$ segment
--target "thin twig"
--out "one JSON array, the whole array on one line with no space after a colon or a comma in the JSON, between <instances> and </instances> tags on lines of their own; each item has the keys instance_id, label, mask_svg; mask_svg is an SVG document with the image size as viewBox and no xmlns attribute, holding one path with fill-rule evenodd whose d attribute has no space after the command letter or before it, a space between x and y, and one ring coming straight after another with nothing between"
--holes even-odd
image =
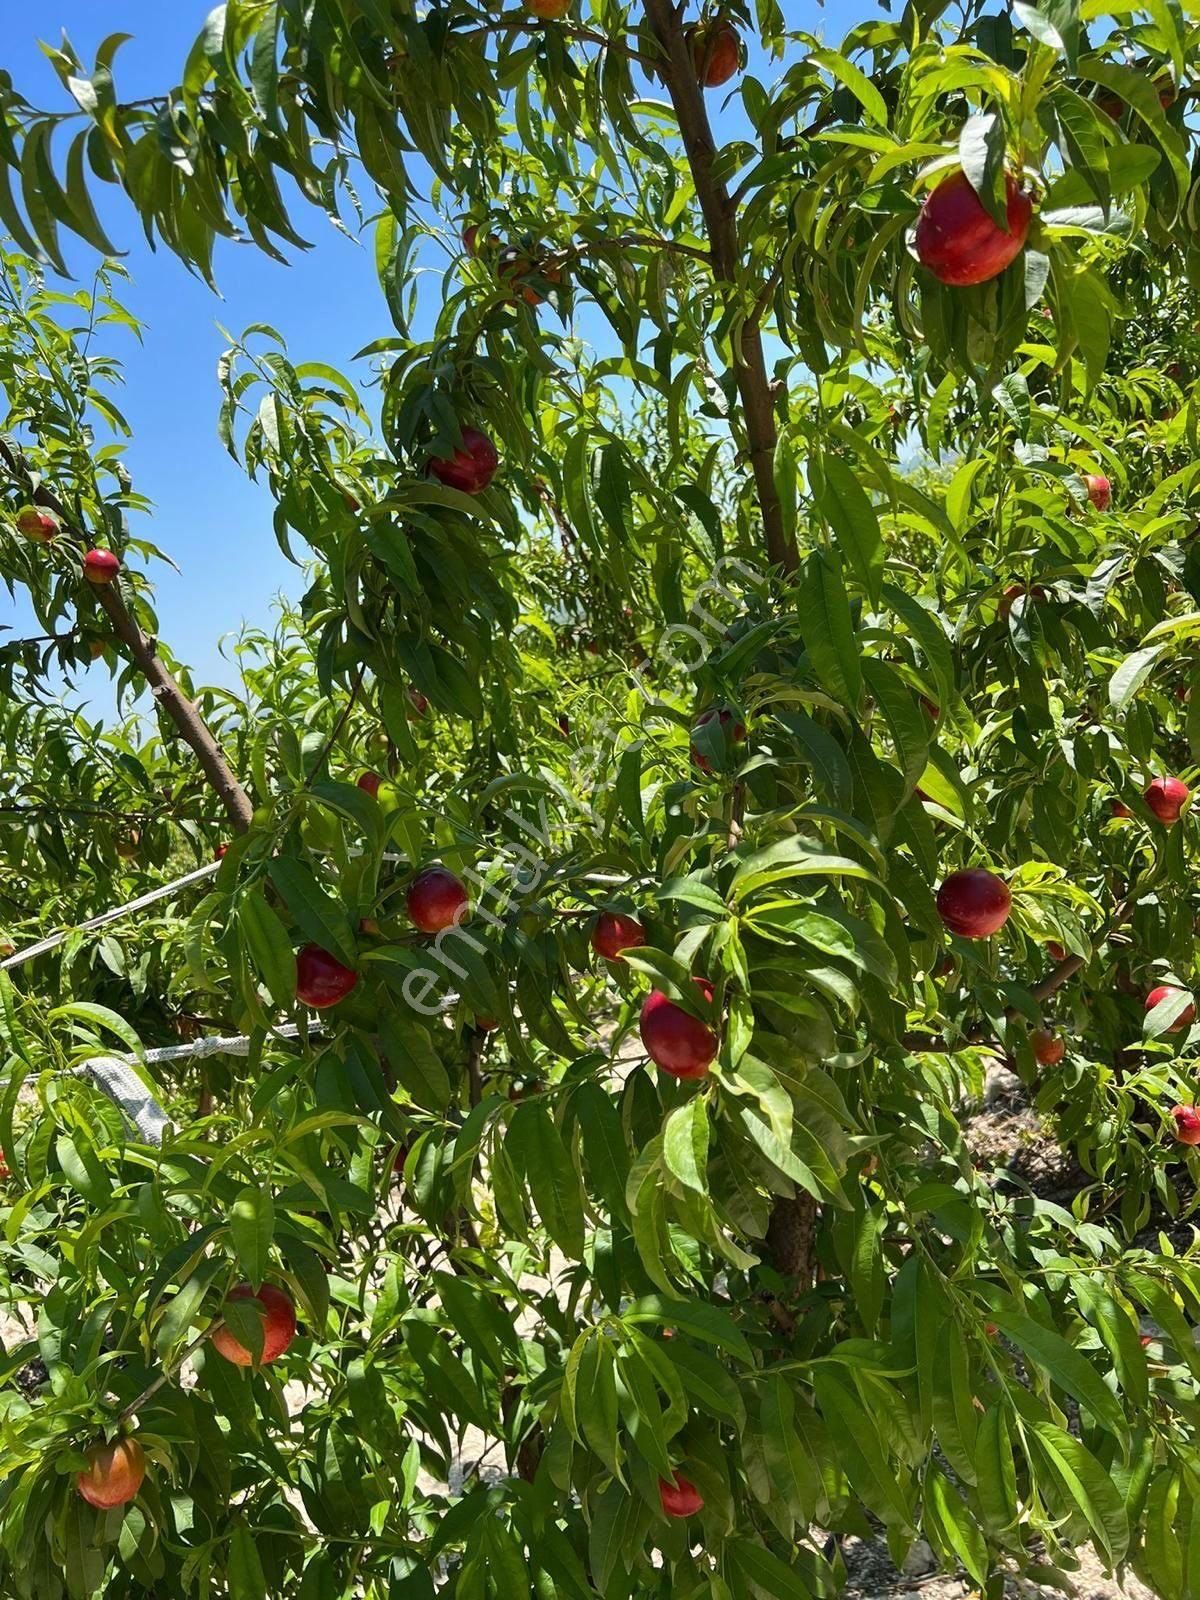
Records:
<instances>
[{"instance_id":1,"label":"thin twig","mask_svg":"<svg viewBox=\"0 0 1200 1600\"><path fill-rule=\"evenodd\" d=\"M726 842L727 850L731 852L736 849L741 840L743 829L743 820L746 792L744 783L740 782L735 783L731 798L729 819Z\"/></svg>"},{"instance_id":2,"label":"thin twig","mask_svg":"<svg viewBox=\"0 0 1200 1600\"><path fill-rule=\"evenodd\" d=\"M360 664L354 676L347 701L336 721L331 733L320 751L303 786L307 790L316 781L355 704L362 685L365 673L365 665Z\"/></svg>"},{"instance_id":3,"label":"thin twig","mask_svg":"<svg viewBox=\"0 0 1200 1600\"><path fill-rule=\"evenodd\" d=\"M218 1317L185 1348L171 1367L164 1367L157 1377L130 1403L118 1415L117 1420L119 1424L127 1423L181 1368L186 1361L217 1331L224 1326L224 1318Z\"/></svg>"},{"instance_id":4,"label":"thin twig","mask_svg":"<svg viewBox=\"0 0 1200 1600\"><path fill-rule=\"evenodd\" d=\"M629 246L650 248L687 256L708 265L712 263L712 253L700 247L656 236L631 233L601 240L585 241L560 252L555 252L546 258L548 264L558 267L568 266L570 262L586 255Z\"/></svg>"},{"instance_id":5,"label":"thin twig","mask_svg":"<svg viewBox=\"0 0 1200 1600\"><path fill-rule=\"evenodd\" d=\"M181 816L174 812L161 809L150 811L121 811L99 806L65 806L64 805L40 804L25 804L0 805L0 815L35 815L104 817L119 821L136 821L147 822L168 818L174 821L188 821L204 826L214 826L213 819Z\"/></svg>"},{"instance_id":6,"label":"thin twig","mask_svg":"<svg viewBox=\"0 0 1200 1600\"><path fill-rule=\"evenodd\" d=\"M467 1066L468 1070L469 1100L472 1108L478 1106L482 1098L482 1084L481 1061L486 1040L486 1035L483 1029L477 1028L472 1031L468 1048Z\"/></svg>"},{"instance_id":7,"label":"thin twig","mask_svg":"<svg viewBox=\"0 0 1200 1600\"><path fill-rule=\"evenodd\" d=\"M194 753L205 776L220 797L237 832L248 832L254 811L248 796L235 777L220 745L195 704L183 692L158 655L156 643L147 637L129 610L116 582L96 589L97 600L144 677L155 703L165 712ZM42 483L36 483L33 470L18 448L0 437L0 461L13 481L29 493L33 502L53 512L71 538L86 547L90 542L60 499Z\"/></svg>"},{"instance_id":8,"label":"thin twig","mask_svg":"<svg viewBox=\"0 0 1200 1600\"><path fill-rule=\"evenodd\" d=\"M572 39L610 49L648 68L654 65L649 58L623 42L582 26L557 22L553 25L557 31ZM452 36L459 38L473 38L497 33L524 32L544 33L547 27L518 17L478 26L469 33L463 33Z\"/></svg>"},{"instance_id":9,"label":"thin twig","mask_svg":"<svg viewBox=\"0 0 1200 1600\"><path fill-rule=\"evenodd\" d=\"M63 633L40 635L0 641L0 652L9 652L32 645L46 644L62 644L69 643L78 636L81 627L78 623Z\"/></svg>"}]
</instances>

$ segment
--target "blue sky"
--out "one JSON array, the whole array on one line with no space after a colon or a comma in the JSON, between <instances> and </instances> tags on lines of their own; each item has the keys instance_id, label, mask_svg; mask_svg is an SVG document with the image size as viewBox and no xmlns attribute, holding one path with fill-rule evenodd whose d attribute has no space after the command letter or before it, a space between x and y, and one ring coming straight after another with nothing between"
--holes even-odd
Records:
<instances>
[{"instance_id":1,"label":"blue sky","mask_svg":"<svg viewBox=\"0 0 1200 1600\"><path fill-rule=\"evenodd\" d=\"M155 501L153 524L144 530L181 568L178 574L160 563L152 569L162 636L202 682L233 682L235 675L216 653L219 637L246 622L268 626L273 598L281 589L297 597L304 577L279 552L271 527L272 500L265 486L252 484L216 439L217 360L225 344L218 323L237 334L253 320L271 321L286 336L294 360L321 360L346 369L353 353L390 328L367 244L350 241L313 208L296 208L297 230L315 246L283 268L252 246L219 245L216 268L220 299L166 250L150 251L132 208L119 196L102 210L113 242L129 252L122 262L134 277L120 295L146 325L145 344L120 334L111 346L126 366L126 388L118 400L134 432L126 459L138 487ZM38 36L55 45L64 29L86 64L103 36L118 29L135 35L116 56L118 94L127 101L173 86L209 6L183 0L47 0L43 5L9 17L3 61L22 93L44 107L60 107L65 93L37 44ZM67 235L68 264L85 283L95 259L87 246ZM0 624L13 622L7 596L0 599ZM84 691L106 701L98 682Z\"/></svg>"},{"instance_id":2,"label":"blue sky","mask_svg":"<svg viewBox=\"0 0 1200 1600\"><path fill-rule=\"evenodd\" d=\"M151 252L131 208L119 194L100 206L111 238L128 253L123 262L132 275L121 296L146 326L145 344L121 336L113 348L125 364L126 388L118 400L134 431L126 459L137 485L157 506L152 526L143 530L181 569L158 566L150 572L157 594L161 635L201 682L232 683L237 675L218 655L218 639L246 623L269 627L273 599L281 590L297 597L304 578L279 552L271 528L272 501L265 487L252 484L221 447L214 431L219 397L214 368L225 342L218 323L236 334L252 321L268 321L284 334L294 361L324 361L347 371L352 354L391 328L373 268L370 245L349 240L314 209L297 202L292 221L314 249L293 253L285 269L251 245L218 244L216 268L220 299L167 251ZM173 85L209 7L203 0L47 0L9 19L2 62L26 97L47 108L63 106L66 95L37 44L39 37L57 45L62 29L87 64L101 39L116 29L133 35L115 59L118 94L123 101L139 98ZM95 260L87 246L65 234L69 265L85 282ZM80 686L86 698L107 703L102 671L94 667ZM24 626L26 618L0 595L0 624ZM830 12L815 13L808 25L838 35ZM835 0L834 13L845 13L847 0Z\"/></svg>"}]
</instances>

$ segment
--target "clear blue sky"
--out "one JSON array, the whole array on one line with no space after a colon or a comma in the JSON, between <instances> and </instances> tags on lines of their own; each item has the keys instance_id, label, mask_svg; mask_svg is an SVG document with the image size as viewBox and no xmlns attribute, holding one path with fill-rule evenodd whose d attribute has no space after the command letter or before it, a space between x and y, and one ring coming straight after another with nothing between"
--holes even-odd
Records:
<instances>
[{"instance_id":1,"label":"clear blue sky","mask_svg":"<svg viewBox=\"0 0 1200 1600\"><path fill-rule=\"evenodd\" d=\"M347 240L314 207L296 207L297 231L315 246L283 268L254 247L218 243L216 270L220 299L166 250L150 251L131 206L118 195L102 210L113 242L129 252L123 262L134 278L121 292L129 307L147 325L144 344L119 334L112 345L126 367L126 388L118 400L134 432L126 459L137 485L157 506L152 525L143 530L178 564L179 574L159 563L152 569L162 636L202 682L230 682L234 676L216 653L219 636L247 622L268 625L273 597L281 590L298 597L304 578L279 552L271 527L272 500L265 486L252 484L218 442L216 364L225 342L217 324L237 334L251 321L269 321L285 335L294 360L321 360L347 370L352 354L391 327L371 261L370 245ZM46 107L64 105L64 92L36 41L57 42L62 28L87 64L101 39L116 29L134 34L115 60L119 96L127 101L173 86L210 6L198 0L45 0L37 7L9 9L2 62L26 97ZM83 242L65 234L68 264L85 283L96 258ZM10 601L0 599L0 623L13 623Z\"/></svg>"},{"instance_id":2,"label":"clear blue sky","mask_svg":"<svg viewBox=\"0 0 1200 1600\"><path fill-rule=\"evenodd\" d=\"M122 335L113 347L126 366L126 388L118 400L134 431L126 459L137 485L157 506L152 525L144 530L181 568L154 567L161 635L201 682L230 683L235 676L218 655L218 638L243 624L270 625L272 599L282 590L296 597L304 578L279 552L271 528L272 501L266 487L252 484L220 446L214 429L219 397L214 368L224 344L218 323L237 334L251 321L269 321L284 334L294 361L321 360L347 371L352 354L391 328L371 260L370 242L355 243L330 225L318 210L297 202L292 221L314 249L294 253L286 269L253 247L218 242L215 268L221 299L166 250L150 251L129 203L99 193L103 218L134 280L123 289L126 302L147 327L144 346ZM206 0L43 0L37 7L10 7L1 59L21 93L46 108L65 104L65 93L38 46L38 37L56 45L64 29L82 60L90 64L99 40L117 29L133 35L116 56L117 92L123 101L156 93L177 82L186 54L210 7ZM808 26L838 38L849 0L834 0L833 8L807 17ZM64 233L69 264L84 282L95 260L88 246ZM108 703L94 668L78 686L87 698ZM0 596L0 623L24 627L28 618ZM719 118L719 132L728 137L733 117Z\"/></svg>"}]
</instances>

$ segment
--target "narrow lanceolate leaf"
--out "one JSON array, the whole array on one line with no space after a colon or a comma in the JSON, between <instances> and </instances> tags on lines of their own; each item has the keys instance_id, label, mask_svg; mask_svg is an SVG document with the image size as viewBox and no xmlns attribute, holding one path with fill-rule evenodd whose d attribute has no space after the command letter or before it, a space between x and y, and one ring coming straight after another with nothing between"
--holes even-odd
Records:
<instances>
[{"instance_id":1,"label":"narrow lanceolate leaf","mask_svg":"<svg viewBox=\"0 0 1200 1600\"><path fill-rule=\"evenodd\" d=\"M817 1402L838 1457L852 1485L868 1507L890 1527L911 1528L911 1514L902 1487L897 1464L885 1456L879 1432L850 1383L838 1376L830 1366L814 1371L813 1382Z\"/></svg>"},{"instance_id":2,"label":"narrow lanceolate leaf","mask_svg":"<svg viewBox=\"0 0 1200 1600\"><path fill-rule=\"evenodd\" d=\"M690 1336L726 1350L748 1364L754 1361L752 1350L743 1333L730 1315L719 1306L698 1301L683 1301L657 1295L643 1297L627 1306L621 1314L624 1321L636 1324L647 1322L684 1331Z\"/></svg>"},{"instance_id":3,"label":"narrow lanceolate leaf","mask_svg":"<svg viewBox=\"0 0 1200 1600\"><path fill-rule=\"evenodd\" d=\"M279 857L270 863L269 876L305 938L319 946L348 967L356 963L356 945L346 909L342 902L320 884L308 866L295 858Z\"/></svg>"},{"instance_id":4,"label":"narrow lanceolate leaf","mask_svg":"<svg viewBox=\"0 0 1200 1600\"><path fill-rule=\"evenodd\" d=\"M622 1485L614 1480L592 1500L588 1536L589 1568L602 1594L607 1593L612 1576L636 1554L632 1535L640 1521L639 1502Z\"/></svg>"},{"instance_id":5,"label":"narrow lanceolate leaf","mask_svg":"<svg viewBox=\"0 0 1200 1600\"><path fill-rule=\"evenodd\" d=\"M708 1189L707 1170L709 1139L709 1125L706 1099L697 1095L685 1105L678 1108L668 1118L664 1132L663 1152L668 1169L686 1187L705 1194Z\"/></svg>"},{"instance_id":6,"label":"narrow lanceolate leaf","mask_svg":"<svg viewBox=\"0 0 1200 1600\"><path fill-rule=\"evenodd\" d=\"M291 1006L295 998L296 972L295 955L287 932L278 916L267 903L261 887L256 886L244 896L238 907L238 924L253 963L263 980L272 999L281 1009Z\"/></svg>"},{"instance_id":7,"label":"narrow lanceolate leaf","mask_svg":"<svg viewBox=\"0 0 1200 1600\"><path fill-rule=\"evenodd\" d=\"M1085 1517L1098 1547L1103 1551L1111 1568L1124 1558L1129 1541L1129 1529L1124 1503L1112 1479L1096 1459L1079 1440L1065 1430L1046 1420L1034 1421L1032 1436L1055 1476Z\"/></svg>"},{"instance_id":8,"label":"narrow lanceolate leaf","mask_svg":"<svg viewBox=\"0 0 1200 1600\"><path fill-rule=\"evenodd\" d=\"M875 606L879 605L884 569L884 546L878 517L869 497L850 466L841 456L826 455L821 458L819 472L814 461L813 482L814 494L819 509L832 528L840 551L850 569Z\"/></svg>"},{"instance_id":9,"label":"narrow lanceolate leaf","mask_svg":"<svg viewBox=\"0 0 1200 1600\"><path fill-rule=\"evenodd\" d=\"M1116 1398L1087 1358L1056 1332L994 1300L989 1312L1003 1333L1013 1340L1029 1358L1034 1370L1085 1406L1095 1420L1117 1436L1123 1437L1128 1432L1128 1425Z\"/></svg>"},{"instance_id":10,"label":"narrow lanceolate leaf","mask_svg":"<svg viewBox=\"0 0 1200 1600\"><path fill-rule=\"evenodd\" d=\"M764 1385L761 1410L764 1455L773 1493L803 1527L815 1518L821 1487L818 1471L801 1432L796 1428L794 1418L796 1399L786 1377L779 1375Z\"/></svg>"},{"instance_id":11,"label":"narrow lanceolate leaf","mask_svg":"<svg viewBox=\"0 0 1200 1600\"><path fill-rule=\"evenodd\" d=\"M620 1401L628 1432L637 1450L659 1477L669 1478L674 1469L668 1449L663 1409L654 1374L633 1341L621 1347L617 1357L617 1377L621 1388Z\"/></svg>"},{"instance_id":12,"label":"narrow lanceolate leaf","mask_svg":"<svg viewBox=\"0 0 1200 1600\"><path fill-rule=\"evenodd\" d=\"M812 52L808 60L823 68L844 84L859 101L868 117L879 126L886 128L889 124L886 102L876 86L862 71L844 56L831 49L823 49Z\"/></svg>"},{"instance_id":13,"label":"narrow lanceolate leaf","mask_svg":"<svg viewBox=\"0 0 1200 1600\"><path fill-rule=\"evenodd\" d=\"M987 1584L989 1565L986 1542L968 1507L942 1471L935 1464L930 1470L925 1483L926 1508L941 1535L940 1542L966 1569L982 1590Z\"/></svg>"},{"instance_id":14,"label":"narrow lanceolate leaf","mask_svg":"<svg viewBox=\"0 0 1200 1600\"><path fill-rule=\"evenodd\" d=\"M578 1176L565 1148L560 1132L544 1105L528 1103L519 1107L513 1119L506 1141L506 1150L524 1176L541 1220L551 1237L565 1253L578 1260L582 1256L584 1235L582 1199Z\"/></svg>"},{"instance_id":15,"label":"narrow lanceolate leaf","mask_svg":"<svg viewBox=\"0 0 1200 1600\"><path fill-rule=\"evenodd\" d=\"M745 1538L739 1538L729 1543L729 1560L752 1594L759 1596L768 1596L772 1600L811 1600L810 1592L796 1570L761 1543Z\"/></svg>"},{"instance_id":16,"label":"narrow lanceolate leaf","mask_svg":"<svg viewBox=\"0 0 1200 1600\"><path fill-rule=\"evenodd\" d=\"M254 1535L243 1517L236 1520L231 1534L227 1572L230 1600L266 1600L268 1587Z\"/></svg>"},{"instance_id":17,"label":"narrow lanceolate leaf","mask_svg":"<svg viewBox=\"0 0 1200 1600\"><path fill-rule=\"evenodd\" d=\"M795 593L795 601L806 653L818 681L832 696L850 709L857 708L862 690L860 658L843 572L836 556L815 550L806 561L801 579Z\"/></svg>"},{"instance_id":18,"label":"narrow lanceolate leaf","mask_svg":"<svg viewBox=\"0 0 1200 1600\"><path fill-rule=\"evenodd\" d=\"M270 1260L270 1249L275 1227L274 1203L269 1192L248 1186L240 1192L231 1209L229 1222L230 1232L240 1265L246 1277L255 1289L259 1286L266 1275Z\"/></svg>"},{"instance_id":19,"label":"narrow lanceolate leaf","mask_svg":"<svg viewBox=\"0 0 1200 1600\"><path fill-rule=\"evenodd\" d=\"M1156 645L1140 649L1128 655L1114 673L1109 683L1109 700L1114 710L1124 712L1152 673L1157 662L1164 652L1164 646Z\"/></svg>"},{"instance_id":20,"label":"narrow lanceolate leaf","mask_svg":"<svg viewBox=\"0 0 1200 1600\"><path fill-rule=\"evenodd\" d=\"M994 1537L1002 1537L1015 1525L1018 1514L1015 1464L1012 1438L1003 1404L997 1403L990 1407L982 1417L977 1435L975 1459L976 1491L985 1529Z\"/></svg>"},{"instance_id":21,"label":"narrow lanceolate leaf","mask_svg":"<svg viewBox=\"0 0 1200 1600\"><path fill-rule=\"evenodd\" d=\"M584 1347L575 1394L575 1414L585 1442L598 1456L614 1477L623 1482L622 1454L617 1435L618 1412L614 1347L610 1341L597 1336Z\"/></svg>"},{"instance_id":22,"label":"narrow lanceolate leaf","mask_svg":"<svg viewBox=\"0 0 1200 1600\"><path fill-rule=\"evenodd\" d=\"M827 851L818 841L803 835L793 835L763 849L752 853L742 860L733 881L736 898L743 899L757 890L778 882L799 877L859 878L874 881L875 875L859 861Z\"/></svg>"}]
</instances>

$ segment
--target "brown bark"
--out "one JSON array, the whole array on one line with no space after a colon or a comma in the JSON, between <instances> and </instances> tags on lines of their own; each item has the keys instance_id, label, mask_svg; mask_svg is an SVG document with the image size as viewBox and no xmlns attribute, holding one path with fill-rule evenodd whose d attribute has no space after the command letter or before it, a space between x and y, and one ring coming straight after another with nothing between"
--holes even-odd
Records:
<instances>
[{"instance_id":1,"label":"brown bark","mask_svg":"<svg viewBox=\"0 0 1200 1600\"><path fill-rule=\"evenodd\" d=\"M724 288L727 307L735 314L734 369L746 431L748 451L763 521L768 560L788 574L797 568L797 552L787 533L774 476L774 458L778 437L774 399L767 369L755 296L747 290L744 305L739 304L737 288L738 268L743 253L739 241L736 206L716 170L716 150L702 90L692 61L691 43L671 0L645 0L646 13L664 55L659 67L671 97L710 240L714 274Z\"/></svg>"},{"instance_id":2,"label":"brown bark","mask_svg":"<svg viewBox=\"0 0 1200 1600\"><path fill-rule=\"evenodd\" d=\"M659 67L671 98L710 241L713 275L722 286L727 309L737 318L733 335L734 375L740 399L749 455L761 514L768 560L785 573L795 572L798 562L795 544L788 538L774 475L774 460L778 439L774 398L766 367L756 296L737 290L738 267L742 257L737 221L737 207L716 171L716 148L687 33L671 0L645 0L646 13L664 56ZM817 1207L809 1196L776 1200L767 1233L767 1253L775 1270L805 1289L812 1286L812 1259ZM740 834L740 814L735 806L730 825L730 848Z\"/></svg>"},{"instance_id":3,"label":"brown bark","mask_svg":"<svg viewBox=\"0 0 1200 1600\"><path fill-rule=\"evenodd\" d=\"M145 635L129 611L115 584L96 587L97 599L107 615L119 640L125 645L142 674L155 701L175 725L181 737L193 750L203 773L219 797L236 831L245 832L249 828L254 807L233 773L222 750L194 703L187 697L158 657L155 642ZM56 494L40 485L30 490L33 502L53 512L74 540L88 542ZM18 451L0 439L0 458L14 480L26 487L31 481L30 469Z\"/></svg>"},{"instance_id":4,"label":"brown bark","mask_svg":"<svg viewBox=\"0 0 1200 1600\"><path fill-rule=\"evenodd\" d=\"M814 1280L813 1251L818 1212L815 1200L805 1192L790 1199L777 1199L773 1206L766 1239L768 1255L774 1269L783 1276L795 1279L797 1288L802 1291L812 1288Z\"/></svg>"}]
</instances>

